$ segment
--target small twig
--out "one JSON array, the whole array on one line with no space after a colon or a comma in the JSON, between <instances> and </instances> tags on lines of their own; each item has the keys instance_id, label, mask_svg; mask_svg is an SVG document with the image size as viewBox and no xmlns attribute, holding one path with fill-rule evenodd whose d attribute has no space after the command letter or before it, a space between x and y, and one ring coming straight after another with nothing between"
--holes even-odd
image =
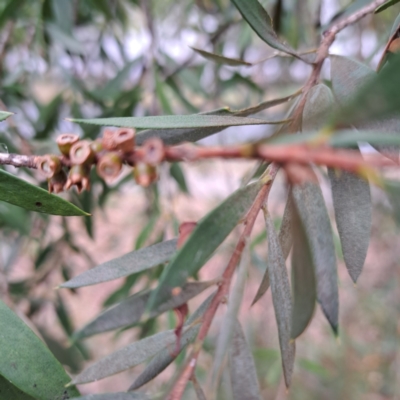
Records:
<instances>
[{"instance_id":1,"label":"small twig","mask_svg":"<svg viewBox=\"0 0 400 400\"><path fill-rule=\"evenodd\" d=\"M15 167L24 167L28 168L35 169L37 168L38 156L31 156L14 154L0 153L0 165L11 165Z\"/></svg>"},{"instance_id":2,"label":"small twig","mask_svg":"<svg viewBox=\"0 0 400 400\"><path fill-rule=\"evenodd\" d=\"M212 322L219 306L223 302L229 291L230 286L235 270L247 241L251 233L258 214L268 195L275 177L279 169L276 164L272 164L267 170L266 181L264 185L258 194L244 221L245 227L228 264L222 276L222 282L210 305L204 315L201 327L192 352L189 357L185 367L169 395L168 400L180 400L187 383L191 378L195 369L198 357L204 340L207 335Z\"/></svg>"},{"instance_id":3,"label":"small twig","mask_svg":"<svg viewBox=\"0 0 400 400\"><path fill-rule=\"evenodd\" d=\"M319 78L323 64L329 53L329 48L333 43L337 34L345 28L353 24L369 14L373 13L375 9L387 0L375 0L348 17L340 20L323 33L323 37L318 48L316 59L314 63L313 70L308 80L303 88L303 95L293 115L293 121L289 129L293 132L297 131L306 101L308 93L317 82Z\"/></svg>"}]
</instances>

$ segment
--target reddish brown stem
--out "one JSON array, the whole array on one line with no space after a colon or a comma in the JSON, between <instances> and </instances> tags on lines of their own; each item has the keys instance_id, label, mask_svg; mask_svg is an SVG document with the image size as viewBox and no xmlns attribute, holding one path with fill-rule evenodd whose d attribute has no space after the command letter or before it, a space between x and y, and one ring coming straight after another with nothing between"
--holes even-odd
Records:
<instances>
[{"instance_id":1,"label":"reddish brown stem","mask_svg":"<svg viewBox=\"0 0 400 400\"><path fill-rule=\"evenodd\" d=\"M247 241L251 233L258 214L265 201L268 196L279 167L273 164L269 167L269 178L258 194L247 215L244 222L245 227L242 233L234 251L222 276L222 280L218 290L204 315L200 330L192 352L184 369L169 395L168 400L177 400L181 399L183 393L187 383L192 377L203 342L208 333L210 327L219 306L224 300L228 294L231 281Z\"/></svg>"}]
</instances>

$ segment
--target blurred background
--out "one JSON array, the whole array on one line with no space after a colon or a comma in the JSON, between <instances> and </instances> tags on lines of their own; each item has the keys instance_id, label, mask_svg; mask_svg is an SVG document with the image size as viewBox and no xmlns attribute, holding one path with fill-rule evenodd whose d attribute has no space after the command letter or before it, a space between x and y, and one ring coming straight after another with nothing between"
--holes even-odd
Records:
<instances>
[{"instance_id":1,"label":"blurred background","mask_svg":"<svg viewBox=\"0 0 400 400\"><path fill-rule=\"evenodd\" d=\"M97 127L71 124L65 118L115 117L197 113L227 106L237 110L267 100L291 94L303 86L311 68L297 59L279 56L255 35L228 0L41 0L0 0L0 109L14 112L15 116L0 124L0 151L27 154L57 153L54 139L58 134L73 132L93 139L102 133ZM69 340L71 334L98 314L102 309L143 288L154 286L161 270L78 290L54 289L62 282L98 264L139 248L176 236L179 223L189 220L198 220L240 186L243 179L255 170L255 161L207 161L188 164L163 165L158 183L146 189L135 185L129 168L118 181L109 187L92 173L92 191L79 195L73 191L63 195L92 214L90 218L61 218L32 213L5 203L0 203L0 295L42 338L71 374L79 372L83 367L142 336L175 326L174 314L170 313L122 331L98 335L72 346ZM374 213L371 243L363 273L355 287L344 266L336 233L340 289L340 336L335 338L319 309L309 328L297 342L297 357L292 387L287 394L283 386L276 324L269 291L254 307L250 306L266 266L266 243L262 220L258 221L253 235L252 262L240 316L255 357L264 399L400 399L400 261L399 234L383 191L373 188ZM307 0L262 0L273 19L275 30L295 48L305 52L316 47L322 31L333 21L369 1ZM400 6L395 6L375 16L370 16L340 33L331 49L332 53L353 57L375 68L378 63ZM272 135L275 127L231 127L200 142L204 145L223 145L243 142ZM140 367L79 388L83 394L126 390L144 368ZM224 267L239 232L234 232L216 255L200 272L201 278L216 278ZM271 210L279 227L288 187L283 177L278 177L271 195ZM191 47L246 60L255 66L228 67L201 58ZM217 317L199 364L199 380L206 386L206 373L211 365L218 323ZM171 366L145 388L151 393L161 388L173 374L175 366ZM6 167L8 171L45 187L47 183L35 172ZM262 112L261 118L283 119L291 103ZM325 199L333 217L331 194L323 173L320 173ZM222 384L218 398L230 399L227 385ZM207 292L190 303L191 310L206 296ZM329 80L328 62L322 76ZM186 399L194 398L189 390Z\"/></svg>"}]
</instances>

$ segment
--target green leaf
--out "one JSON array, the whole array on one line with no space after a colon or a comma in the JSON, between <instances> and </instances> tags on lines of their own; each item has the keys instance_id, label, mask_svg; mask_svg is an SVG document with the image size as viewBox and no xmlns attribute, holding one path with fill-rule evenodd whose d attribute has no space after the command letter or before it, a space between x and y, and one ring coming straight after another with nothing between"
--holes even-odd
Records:
<instances>
[{"instance_id":1,"label":"green leaf","mask_svg":"<svg viewBox=\"0 0 400 400\"><path fill-rule=\"evenodd\" d=\"M257 35L265 42L272 47L289 54L306 62L298 53L287 44L281 41L273 29L272 21L267 12L257 0L231 0L242 16L248 23Z\"/></svg>"},{"instance_id":2,"label":"green leaf","mask_svg":"<svg viewBox=\"0 0 400 400\"><path fill-rule=\"evenodd\" d=\"M69 382L70 378L59 363L39 338L0 300L0 346L1 350L0 365L0 375L1 375L19 389L36 399L42 400L53 399L61 399L67 397L78 396L79 393L76 388L72 387L65 389L65 385Z\"/></svg>"},{"instance_id":3,"label":"green leaf","mask_svg":"<svg viewBox=\"0 0 400 400\"><path fill-rule=\"evenodd\" d=\"M93 285L123 277L143 271L157 266L170 260L176 251L176 238L168 241L163 242L138 250L126 254L122 256L99 265L60 285L61 288L76 288Z\"/></svg>"},{"instance_id":4,"label":"green leaf","mask_svg":"<svg viewBox=\"0 0 400 400\"><path fill-rule=\"evenodd\" d=\"M73 400L151 400L151 398L145 394L141 393L125 393L122 392L118 393L112 393L96 394L92 394L76 398L70 399Z\"/></svg>"},{"instance_id":5,"label":"green leaf","mask_svg":"<svg viewBox=\"0 0 400 400\"><path fill-rule=\"evenodd\" d=\"M380 6L376 8L375 13L375 14L379 13L396 4L400 2L400 0L389 0Z\"/></svg>"},{"instance_id":6,"label":"green leaf","mask_svg":"<svg viewBox=\"0 0 400 400\"><path fill-rule=\"evenodd\" d=\"M305 230L298 215L295 206L293 209L293 221L292 225L293 229L292 274L293 308L292 315L291 338L295 339L303 333L311 320L314 312L317 294L316 291L315 267L313 263L310 247Z\"/></svg>"},{"instance_id":7,"label":"green leaf","mask_svg":"<svg viewBox=\"0 0 400 400\"><path fill-rule=\"evenodd\" d=\"M325 125L327 120L334 109L334 100L332 92L329 87L323 84L320 84L313 87L308 94L305 106L304 107L302 119L302 131L320 130Z\"/></svg>"},{"instance_id":8,"label":"green leaf","mask_svg":"<svg viewBox=\"0 0 400 400\"><path fill-rule=\"evenodd\" d=\"M291 290L284 257L275 229L274 224L271 218L265 209L265 219L268 242L268 268L273 302L278 329L283 369L286 387L290 387L291 378L293 371L295 355L295 342L291 340L292 306Z\"/></svg>"},{"instance_id":9,"label":"green leaf","mask_svg":"<svg viewBox=\"0 0 400 400\"><path fill-rule=\"evenodd\" d=\"M0 399L5 400L34 400L34 398L25 393L16 387L10 382L2 376L0 374Z\"/></svg>"},{"instance_id":10,"label":"green leaf","mask_svg":"<svg viewBox=\"0 0 400 400\"><path fill-rule=\"evenodd\" d=\"M335 333L338 331L338 291L335 250L330 221L319 184L309 182L302 185L295 185L292 191L294 202L309 242L315 270L317 285L317 292L318 300L326 317Z\"/></svg>"},{"instance_id":11,"label":"green leaf","mask_svg":"<svg viewBox=\"0 0 400 400\"><path fill-rule=\"evenodd\" d=\"M216 54L205 51L197 48L191 47L195 52L199 54L203 57L216 63L221 64L232 66L251 66L254 64L238 59L230 58Z\"/></svg>"},{"instance_id":12,"label":"green leaf","mask_svg":"<svg viewBox=\"0 0 400 400\"><path fill-rule=\"evenodd\" d=\"M143 129L169 129L173 128L177 129L192 128L216 128L214 127L223 128L233 126L264 125L271 124L279 124L283 121L268 121L261 119L222 115L192 114L194 115L172 115L160 116L138 117L101 118L89 119L67 119L71 122L96 125L134 128Z\"/></svg>"},{"instance_id":13,"label":"green leaf","mask_svg":"<svg viewBox=\"0 0 400 400\"><path fill-rule=\"evenodd\" d=\"M283 217L279 234L279 242L282 252L285 261L290 252L292 245L292 222L293 204L290 196L289 196L286 204ZM252 303L253 306L266 292L270 286L270 279L269 275L268 264L266 269L262 280L260 286Z\"/></svg>"},{"instance_id":14,"label":"green leaf","mask_svg":"<svg viewBox=\"0 0 400 400\"><path fill-rule=\"evenodd\" d=\"M12 115L14 115L14 113L2 111L0 111L0 121L4 121L5 120Z\"/></svg>"},{"instance_id":15,"label":"green leaf","mask_svg":"<svg viewBox=\"0 0 400 400\"><path fill-rule=\"evenodd\" d=\"M365 180L356 175L346 171L337 171L328 169L332 190L333 202L337 226L342 247L343 255L346 266L351 277L355 283L362 270L366 257L369 244L372 220L372 210L371 197L369 183Z\"/></svg>"},{"instance_id":16,"label":"green leaf","mask_svg":"<svg viewBox=\"0 0 400 400\"><path fill-rule=\"evenodd\" d=\"M147 291L143 293L139 293L129 297L111 308L105 311L88 324L78 331L73 336L73 340L79 340L96 334L101 333L131 325L139 322L145 310L151 291ZM167 311L178 307L199 294L216 283L213 281L207 281L205 282L189 282L184 286L178 295L172 296L163 303L149 315L149 319L155 317Z\"/></svg>"},{"instance_id":17,"label":"green leaf","mask_svg":"<svg viewBox=\"0 0 400 400\"><path fill-rule=\"evenodd\" d=\"M345 262L354 283L361 272L368 248L371 224L371 200L368 182L353 174L343 171L338 173L328 168L329 177L331 182L334 208L340 238L342 245ZM308 97L304 108L303 119L303 130L320 129L324 126L328 114L334 107L333 95L328 87L321 84L313 88ZM331 60L332 68L332 86L341 105L345 105L348 97L348 90L352 90L351 86L356 80L352 74L356 76L365 76L365 67L358 65L347 59L342 63L340 58L333 56Z\"/></svg>"},{"instance_id":18,"label":"green leaf","mask_svg":"<svg viewBox=\"0 0 400 400\"><path fill-rule=\"evenodd\" d=\"M240 189L235 192L222 203L203 218L198 224L185 243L168 265L164 270L159 282L157 290L153 293L149 301L149 309L154 309L167 298L174 287L180 287L185 283L187 278L196 274L211 256L213 253L240 221L252 204L262 186L262 182L258 181Z\"/></svg>"},{"instance_id":19,"label":"green leaf","mask_svg":"<svg viewBox=\"0 0 400 400\"><path fill-rule=\"evenodd\" d=\"M378 75L373 70L357 61L345 57L337 56L330 56L331 64L332 86L333 92L337 101L343 110L346 110L353 100L354 94L369 81ZM369 130L372 132L391 133L396 136L400 130L400 117L395 117L381 118L378 114L376 119L367 121L361 120L354 124L356 128L364 131ZM398 160L398 147L391 145L375 145L376 148L385 155L395 160Z\"/></svg>"},{"instance_id":20,"label":"green leaf","mask_svg":"<svg viewBox=\"0 0 400 400\"><path fill-rule=\"evenodd\" d=\"M183 129L150 129L137 133L136 142L140 146L145 141L151 137L158 137L162 139L165 144L172 145L180 143L184 141L194 142L219 132L227 127L199 127L201 128ZM254 106L242 110L232 111L228 108L224 108L203 113L197 115L214 115L231 116L246 117L264 110L289 101L299 95L299 92L292 95L281 98L271 100L262 102Z\"/></svg>"},{"instance_id":21,"label":"green leaf","mask_svg":"<svg viewBox=\"0 0 400 400\"><path fill-rule=\"evenodd\" d=\"M118 350L94 363L74 378L72 384L81 384L96 381L133 367L142 363L162 350L167 348L172 351L176 343L177 338L174 330L168 330L145 338ZM191 328L188 326L183 327L183 335Z\"/></svg>"},{"instance_id":22,"label":"green leaf","mask_svg":"<svg viewBox=\"0 0 400 400\"><path fill-rule=\"evenodd\" d=\"M45 190L31 184L5 171L0 170L0 201L4 201L18 206L28 210L39 212L47 214L69 216L87 216L87 213L62 198L49 193Z\"/></svg>"},{"instance_id":23,"label":"green leaf","mask_svg":"<svg viewBox=\"0 0 400 400\"><path fill-rule=\"evenodd\" d=\"M253 357L250 350L239 322L237 321L234 329L232 342L230 348L229 366L232 388L233 400L261 400L260 390L257 378L257 374Z\"/></svg>"},{"instance_id":24,"label":"green leaf","mask_svg":"<svg viewBox=\"0 0 400 400\"><path fill-rule=\"evenodd\" d=\"M179 164L180 163L171 163L170 168L170 174L174 179L177 183L181 191L185 193L189 193L189 191L186 182L185 176Z\"/></svg>"},{"instance_id":25,"label":"green leaf","mask_svg":"<svg viewBox=\"0 0 400 400\"><path fill-rule=\"evenodd\" d=\"M128 390L136 390L157 376L171 364L176 358L178 354L175 355L169 348L165 348L156 355L154 357L149 363L144 370L134 382ZM200 329L200 324L189 327L189 330L182 335L180 344L179 353L186 348L188 344L194 341ZM208 297L194 313L189 317L185 323L185 326L190 326L201 317L209 306L215 294L215 293Z\"/></svg>"},{"instance_id":26,"label":"green leaf","mask_svg":"<svg viewBox=\"0 0 400 400\"><path fill-rule=\"evenodd\" d=\"M398 89L400 86L400 76L398 72L400 68L400 55L397 54L392 57L390 61L380 72L364 82L361 87L352 98L352 99L346 107L341 109L336 115L335 122L336 126L352 124L356 126L372 121L380 121L386 118L398 117L399 113L400 99L398 95Z\"/></svg>"},{"instance_id":27,"label":"green leaf","mask_svg":"<svg viewBox=\"0 0 400 400\"><path fill-rule=\"evenodd\" d=\"M71 34L67 33L63 30L56 24L50 22L46 22L46 29L51 36L54 42L60 44L67 50L73 53L77 54L84 55L85 53L84 49L81 43L74 38Z\"/></svg>"}]
</instances>

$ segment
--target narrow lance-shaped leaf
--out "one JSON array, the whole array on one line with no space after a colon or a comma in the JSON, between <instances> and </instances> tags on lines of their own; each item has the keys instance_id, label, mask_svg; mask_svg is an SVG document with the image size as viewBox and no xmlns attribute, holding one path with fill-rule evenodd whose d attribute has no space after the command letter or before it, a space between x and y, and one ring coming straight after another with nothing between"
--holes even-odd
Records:
<instances>
[{"instance_id":1,"label":"narrow lance-shaped leaf","mask_svg":"<svg viewBox=\"0 0 400 400\"><path fill-rule=\"evenodd\" d=\"M14 114L10 112L0 111L0 122L5 120L12 115Z\"/></svg>"},{"instance_id":2,"label":"narrow lance-shaped leaf","mask_svg":"<svg viewBox=\"0 0 400 400\"><path fill-rule=\"evenodd\" d=\"M233 400L261 400L262 398L260 392L254 360L249 347L247 343L240 323L238 321L235 325L232 342L230 347L229 362L229 366L232 388Z\"/></svg>"},{"instance_id":3,"label":"narrow lance-shaped leaf","mask_svg":"<svg viewBox=\"0 0 400 400\"><path fill-rule=\"evenodd\" d=\"M354 282L362 271L369 243L372 210L369 185L367 181L347 171L334 171L328 168L328 172L332 187L333 202L338 229L346 265ZM324 85L317 85L308 97L304 109L303 130L320 129L325 125L326 116L334 107L334 101L330 89ZM332 57L332 69L335 73L332 77L333 90L343 105L348 97L346 84L351 85L355 82L348 76L364 74L364 66L359 67L350 61L345 61L344 65L350 64L347 74L344 72L342 63L335 57ZM320 110L320 114L316 115L315 108ZM354 152L360 152L356 148Z\"/></svg>"},{"instance_id":4,"label":"narrow lance-shaped leaf","mask_svg":"<svg viewBox=\"0 0 400 400\"><path fill-rule=\"evenodd\" d=\"M0 200L23 208L32 211L55 215L72 216L87 216L88 214L74 205L65 200L60 197L54 195L39 187L33 185L5 171L0 170Z\"/></svg>"},{"instance_id":5,"label":"narrow lance-shaped leaf","mask_svg":"<svg viewBox=\"0 0 400 400\"><path fill-rule=\"evenodd\" d=\"M93 285L123 277L149 269L170 260L176 251L177 238L163 242L138 250L126 254L122 256L99 265L60 285L63 288L77 288L85 286Z\"/></svg>"},{"instance_id":6,"label":"narrow lance-shaped leaf","mask_svg":"<svg viewBox=\"0 0 400 400\"><path fill-rule=\"evenodd\" d=\"M180 143L184 141L194 142L219 132L227 127L199 127L201 128L183 129L164 129L160 130L154 129L146 130L138 133L136 140L137 144L140 145L146 140L151 137L158 137L162 139L165 144L172 145ZM289 101L299 95L299 93L295 93L295 94L281 98L265 101L251 107L241 110L230 110L228 107L199 114L201 115L216 115L246 117L264 110Z\"/></svg>"},{"instance_id":7,"label":"narrow lance-shaped leaf","mask_svg":"<svg viewBox=\"0 0 400 400\"><path fill-rule=\"evenodd\" d=\"M142 363L164 349L169 347L172 352L177 339L174 330L169 330L161 332L133 343L125 347L120 349L101 359L87 368L72 380L71 384L81 384L96 381L133 367ZM190 327L186 326L183 330L184 335Z\"/></svg>"},{"instance_id":8,"label":"narrow lance-shaped leaf","mask_svg":"<svg viewBox=\"0 0 400 400\"><path fill-rule=\"evenodd\" d=\"M307 62L304 58L303 58L293 49L287 44L280 40L273 28L271 19L267 12L257 0L231 0L246 21L254 31L262 40L275 49L282 51Z\"/></svg>"},{"instance_id":9,"label":"narrow lance-shaped leaf","mask_svg":"<svg viewBox=\"0 0 400 400\"><path fill-rule=\"evenodd\" d=\"M378 64L377 71L380 71L385 64L390 61L393 55L398 52L399 39L400 27L400 13L396 19L392 27L390 34L389 39L383 51L382 56Z\"/></svg>"},{"instance_id":10,"label":"narrow lance-shaped leaf","mask_svg":"<svg viewBox=\"0 0 400 400\"><path fill-rule=\"evenodd\" d=\"M252 204L263 184L263 181L258 181L236 191L222 203L202 219L191 234L189 238L164 270L159 282L158 288L152 295L149 301L149 308L154 309L167 298L174 287L181 287L186 281L188 277L196 273L206 262L217 248L235 227L248 210Z\"/></svg>"},{"instance_id":11,"label":"narrow lance-shaped leaf","mask_svg":"<svg viewBox=\"0 0 400 400\"><path fill-rule=\"evenodd\" d=\"M383 4L376 9L375 12L375 13L379 13L396 4L400 2L400 0L389 0Z\"/></svg>"},{"instance_id":12,"label":"narrow lance-shaped leaf","mask_svg":"<svg viewBox=\"0 0 400 400\"><path fill-rule=\"evenodd\" d=\"M268 252L269 272L272 296L275 313L278 329L283 369L286 387L290 386L294 363L295 355L295 342L291 340L292 306L291 290L284 257L276 233L272 219L264 208L268 242Z\"/></svg>"},{"instance_id":13,"label":"narrow lance-shaped leaf","mask_svg":"<svg viewBox=\"0 0 400 400\"><path fill-rule=\"evenodd\" d=\"M83 119L67 119L72 122L96 125L122 127L144 129L169 129L173 128L177 129L194 128L209 128L216 127L221 128L233 126L261 125L274 124L279 124L283 121L267 121L262 119L243 117L222 115L191 114L193 115L172 115L160 116L138 117L117 117L105 118Z\"/></svg>"},{"instance_id":14,"label":"narrow lance-shaped leaf","mask_svg":"<svg viewBox=\"0 0 400 400\"><path fill-rule=\"evenodd\" d=\"M223 319L221 322L221 326L216 345L215 350L212 374L214 384L215 384L214 388L216 391L222 372L223 365L227 351L230 345L234 329L237 322L237 317L240 306L242 302L245 284L250 261L250 251L247 243L246 246L242 253L241 260L238 269L235 283L232 288L228 300L228 307Z\"/></svg>"},{"instance_id":15,"label":"narrow lance-shaped leaf","mask_svg":"<svg viewBox=\"0 0 400 400\"><path fill-rule=\"evenodd\" d=\"M338 291L335 250L329 217L319 185L310 181L301 185L295 185L292 190L293 198L295 206L305 230L309 242L315 270L317 285L317 296L323 311L335 333L338 331Z\"/></svg>"},{"instance_id":16,"label":"narrow lance-shaped leaf","mask_svg":"<svg viewBox=\"0 0 400 400\"><path fill-rule=\"evenodd\" d=\"M293 304L292 317L291 338L295 339L303 333L311 320L314 312L316 299L316 289L315 268L306 234L300 218L297 213L295 206L293 212L292 232L293 238L292 265L292 282Z\"/></svg>"},{"instance_id":17,"label":"narrow lance-shaped leaf","mask_svg":"<svg viewBox=\"0 0 400 400\"><path fill-rule=\"evenodd\" d=\"M144 370L134 382L128 390L136 390L157 376L175 360L178 354L174 354L169 348L165 348L156 355L154 357L149 363ZM188 319L185 323L185 326L192 326L182 335L180 344L179 353L190 343L194 341L197 336L201 325L199 324L193 325L204 313L210 304L215 294L215 293L207 298L201 305Z\"/></svg>"},{"instance_id":18,"label":"narrow lance-shaped leaf","mask_svg":"<svg viewBox=\"0 0 400 400\"><path fill-rule=\"evenodd\" d=\"M149 290L129 297L101 314L88 324L73 335L73 339L78 340L97 334L137 323L139 322L145 310L147 302L151 293ZM211 286L215 284L215 281L207 281L205 282L190 282L183 286L179 294L172 296L163 303L149 315L150 318L155 317L168 310L178 307L199 294Z\"/></svg>"},{"instance_id":19,"label":"narrow lance-shaped leaf","mask_svg":"<svg viewBox=\"0 0 400 400\"><path fill-rule=\"evenodd\" d=\"M328 169L332 190L333 202L337 226L341 243L345 264L352 279L355 283L361 272L366 258L369 244L372 220L372 207L370 190L368 182L356 175L346 171Z\"/></svg>"},{"instance_id":20,"label":"narrow lance-shaped leaf","mask_svg":"<svg viewBox=\"0 0 400 400\"><path fill-rule=\"evenodd\" d=\"M17 388L36 399L60 399L64 397L80 396L75 386L65 389L65 385L71 380L61 365L54 357L49 350L44 344L31 330L25 323L21 320L0 300L0 347L1 351L0 364L0 374Z\"/></svg>"},{"instance_id":21,"label":"narrow lance-shaped leaf","mask_svg":"<svg viewBox=\"0 0 400 400\"><path fill-rule=\"evenodd\" d=\"M345 57L337 56L330 56L331 65L332 85L333 92L337 101L344 111L354 99L354 94L369 81L377 76L376 72L365 65L357 61ZM378 114L374 119L366 121L363 120L355 121L354 126L358 129L366 131L385 133L397 135L400 130L400 116L390 116L383 118ZM379 145L371 143L376 149L386 156L394 160L398 160L399 147L392 145Z\"/></svg>"},{"instance_id":22,"label":"narrow lance-shaped leaf","mask_svg":"<svg viewBox=\"0 0 400 400\"><path fill-rule=\"evenodd\" d=\"M400 75L398 72L400 68L400 54L395 54L390 61L381 72L365 82L352 98L348 105L337 113L333 121L338 126L345 124L352 124L356 125L361 123L365 124L369 121L380 120L391 117L399 117L400 98L398 95L398 89L400 85Z\"/></svg>"},{"instance_id":23,"label":"narrow lance-shaped leaf","mask_svg":"<svg viewBox=\"0 0 400 400\"><path fill-rule=\"evenodd\" d=\"M195 377L192 377L191 381L193 385L194 390L197 397L197 400L207 400L204 392L199 383Z\"/></svg>"},{"instance_id":24,"label":"narrow lance-shaped leaf","mask_svg":"<svg viewBox=\"0 0 400 400\"><path fill-rule=\"evenodd\" d=\"M287 200L280 229L279 236L279 242L282 252L285 261L288 256L290 252L292 245L292 209L293 205L290 195ZM266 292L270 286L270 280L268 268L268 263L262 280L260 286L252 303L253 306Z\"/></svg>"},{"instance_id":25,"label":"narrow lance-shaped leaf","mask_svg":"<svg viewBox=\"0 0 400 400\"><path fill-rule=\"evenodd\" d=\"M251 66L254 65L250 63L243 60L232 58L227 57L212 53L202 50L197 48L191 47L195 52L199 54L203 57L216 63L221 64L232 66Z\"/></svg>"}]
</instances>

